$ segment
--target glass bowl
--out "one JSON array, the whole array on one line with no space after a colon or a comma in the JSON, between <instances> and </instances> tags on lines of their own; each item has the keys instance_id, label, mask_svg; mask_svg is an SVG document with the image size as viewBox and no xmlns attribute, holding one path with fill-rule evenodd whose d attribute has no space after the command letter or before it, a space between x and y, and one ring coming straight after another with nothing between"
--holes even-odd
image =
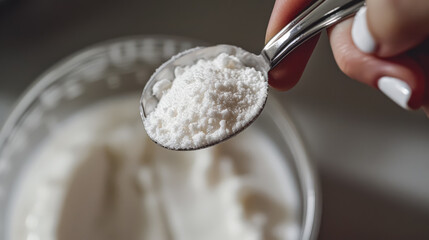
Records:
<instances>
[{"instance_id":1,"label":"glass bowl","mask_svg":"<svg viewBox=\"0 0 429 240\"><path fill-rule=\"evenodd\" d=\"M200 42L184 38L164 36L134 36L110 41L87 48L57 64L40 77L24 94L11 112L0 133L0 240L8 240L10 224L10 213L14 199L14 193L19 182L21 176L31 160L32 155L43 141L57 125L84 107L101 100L125 94L133 93L140 94L146 81L159 65L177 53L192 47L204 45ZM308 157L298 133L289 116L277 101L270 96L263 113L252 126L260 129L270 136L287 160L284 164L291 171L298 194L296 198L299 203L299 239L313 239L317 238L320 216L320 195L314 169ZM138 111L138 102L135 109Z\"/></svg>"}]
</instances>

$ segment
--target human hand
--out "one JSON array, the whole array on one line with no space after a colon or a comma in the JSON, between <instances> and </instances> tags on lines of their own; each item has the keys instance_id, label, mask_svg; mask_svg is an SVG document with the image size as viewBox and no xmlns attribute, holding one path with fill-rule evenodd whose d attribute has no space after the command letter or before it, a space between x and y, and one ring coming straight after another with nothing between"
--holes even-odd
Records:
<instances>
[{"instance_id":1,"label":"human hand","mask_svg":"<svg viewBox=\"0 0 429 240\"><path fill-rule=\"evenodd\" d=\"M329 38L335 59L340 69L350 77L380 90L402 107L406 109L416 109L423 107L429 117L429 0L367 0L365 8L361 9L355 17L346 20L328 29ZM293 87L298 81L317 42L318 35L299 47L284 59L279 65L269 72L269 82L272 87L282 90L287 90ZM288 23L312 1L310 0L277 0L275 4L267 30L266 41L270 39Z\"/></svg>"}]
</instances>

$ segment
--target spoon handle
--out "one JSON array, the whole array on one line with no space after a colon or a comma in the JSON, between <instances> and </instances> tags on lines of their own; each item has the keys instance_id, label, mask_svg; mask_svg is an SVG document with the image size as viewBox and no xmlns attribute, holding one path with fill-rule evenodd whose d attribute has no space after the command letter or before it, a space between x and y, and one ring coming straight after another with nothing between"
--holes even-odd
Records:
<instances>
[{"instance_id":1,"label":"spoon handle","mask_svg":"<svg viewBox=\"0 0 429 240\"><path fill-rule=\"evenodd\" d=\"M317 0L287 25L268 42L262 50L261 54L269 64L270 69L274 68L282 59L298 46L324 29L354 14L365 4L363 0Z\"/></svg>"}]
</instances>

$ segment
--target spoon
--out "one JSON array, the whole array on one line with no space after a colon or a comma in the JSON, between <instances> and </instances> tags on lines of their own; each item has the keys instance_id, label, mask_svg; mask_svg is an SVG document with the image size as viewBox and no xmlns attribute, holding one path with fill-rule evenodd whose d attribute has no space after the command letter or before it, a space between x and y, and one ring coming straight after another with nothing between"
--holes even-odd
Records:
<instances>
[{"instance_id":1,"label":"spoon","mask_svg":"<svg viewBox=\"0 0 429 240\"><path fill-rule=\"evenodd\" d=\"M326 28L338 22L355 14L364 4L364 0L316 0L278 33L265 45L259 56L248 52L238 47L230 45L219 45L208 47L199 47L187 50L178 54L160 66L150 78L144 88L140 102L140 112L143 122L156 107L160 99L153 95L152 90L155 84L164 79L174 79L174 71L176 67L181 67L193 65L200 59L212 59L222 53L238 56L245 66L252 67L263 73L266 79L268 71L272 69L279 63L292 51L307 40ZM262 111L263 105L251 120L240 129L224 137L203 145L186 148L174 148L162 145L152 138L153 141L168 149L177 150L195 150L211 146L221 142L239 133L251 124L259 115Z\"/></svg>"}]
</instances>

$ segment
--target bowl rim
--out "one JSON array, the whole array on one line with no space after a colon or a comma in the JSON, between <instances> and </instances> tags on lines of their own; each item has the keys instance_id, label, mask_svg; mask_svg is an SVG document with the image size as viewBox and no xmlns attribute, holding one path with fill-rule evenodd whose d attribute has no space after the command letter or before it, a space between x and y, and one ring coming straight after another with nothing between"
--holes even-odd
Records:
<instances>
[{"instance_id":1,"label":"bowl rim","mask_svg":"<svg viewBox=\"0 0 429 240\"><path fill-rule=\"evenodd\" d=\"M303 205L304 215L301 223L303 227L301 237L303 239L317 239L319 231L322 211L321 206L322 208L321 190L319 182L319 177L314 163L310 160L306 146L293 119L287 110L283 107L275 96L270 95L266 107L273 121L283 137L287 140L295 162L300 182L300 188L303 192L303 201L306 205Z\"/></svg>"}]
</instances>

